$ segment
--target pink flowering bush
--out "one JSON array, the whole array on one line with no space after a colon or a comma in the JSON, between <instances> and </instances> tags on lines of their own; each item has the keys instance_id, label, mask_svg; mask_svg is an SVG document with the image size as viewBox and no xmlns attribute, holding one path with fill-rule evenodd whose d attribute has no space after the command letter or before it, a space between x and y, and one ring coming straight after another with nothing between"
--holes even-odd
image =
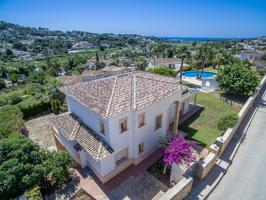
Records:
<instances>
[{"instance_id":1,"label":"pink flowering bush","mask_svg":"<svg viewBox=\"0 0 266 200\"><path fill-rule=\"evenodd\" d=\"M193 146L194 142L185 140L183 136L181 135L176 136L178 137L173 138L170 142L169 146L163 151L163 162L167 165L171 165L174 163L178 164L182 162L189 163L193 162L195 159L195 158L192 152L191 147Z\"/></svg>"}]
</instances>

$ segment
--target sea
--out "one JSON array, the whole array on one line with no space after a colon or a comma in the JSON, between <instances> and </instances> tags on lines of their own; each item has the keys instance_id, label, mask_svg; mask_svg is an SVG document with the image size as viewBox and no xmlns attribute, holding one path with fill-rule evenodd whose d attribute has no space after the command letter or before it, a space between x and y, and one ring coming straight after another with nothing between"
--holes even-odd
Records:
<instances>
[{"instance_id":1,"label":"sea","mask_svg":"<svg viewBox=\"0 0 266 200\"><path fill-rule=\"evenodd\" d=\"M253 39L251 38L219 38L203 37L160 37L160 39L171 41L183 41L187 42L200 41L216 41L233 40L240 40Z\"/></svg>"}]
</instances>

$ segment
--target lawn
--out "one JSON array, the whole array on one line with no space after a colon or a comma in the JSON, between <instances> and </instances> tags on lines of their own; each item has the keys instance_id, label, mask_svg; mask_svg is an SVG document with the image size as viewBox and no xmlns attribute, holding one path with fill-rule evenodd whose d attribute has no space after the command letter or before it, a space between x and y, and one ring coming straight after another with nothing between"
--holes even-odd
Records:
<instances>
[{"instance_id":1,"label":"lawn","mask_svg":"<svg viewBox=\"0 0 266 200\"><path fill-rule=\"evenodd\" d=\"M204 71L210 72L214 72L217 73L218 71L218 69L214 69L213 67L206 67L208 68L204 68Z\"/></svg>"},{"instance_id":2,"label":"lawn","mask_svg":"<svg viewBox=\"0 0 266 200\"><path fill-rule=\"evenodd\" d=\"M229 104L221 100L216 95L208 93L199 93L197 96L197 103L204 106L204 109L180 125L179 128L182 131L188 134L186 139L192 139L199 143L202 147L209 147L215 140L219 136L223 134L223 132L218 130L217 126L220 119L227 114L232 113L236 113L240 110L234 107Z\"/></svg>"}]
</instances>

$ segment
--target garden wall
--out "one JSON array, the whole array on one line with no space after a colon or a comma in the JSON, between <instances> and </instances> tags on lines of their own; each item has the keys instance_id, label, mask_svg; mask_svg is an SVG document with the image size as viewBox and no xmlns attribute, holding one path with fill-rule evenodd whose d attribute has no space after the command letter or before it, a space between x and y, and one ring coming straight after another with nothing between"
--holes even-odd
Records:
<instances>
[{"instance_id":1,"label":"garden wall","mask_svg":"<svg viewBox=\"0 0 266 200\"><path fill-rule=\"evenodd\" d=\"M180 181L165 193L163 195L161 198L161 199L174 200L181 200L185 198L189 193L191 190L192 186L193 178L191 177L187 179L188 178L183 177Z\"/></svg>"},{"instance_id":2,"label":"garden wall","mask_svg":"<svg viewBox=\"0 0 266 200\"><path fill-rule=\"evenodd\" d=\"M206 158L202 161L198 163L197 171L196 172L196 176L201 179L202 179L208 175L208 174L214 166L216 161L216 158L219 158L222 154L230 142L232 138L236 132L240 127L241 124L249 110L252 109L253 104L256 99L260 93L264 91L260 88L265 84L266 80L266 76L263 76L265 77L261 80L260 84L255 93L254 96L250 97L242 108L238 114L239 119L236 125L232 128L228 128L224 134L216 139L215 143L210 146L210 152Z\"/></svg>"},{"instance_id":3,"label":"garden wall","mask_svg":"<svg viewBox=\"0 0 266 200\"><path fill-rule=\"evenodd\" d=\"M210 152L206 157L204 160L199 161L196 173L196 177L201 178L199 179L204 179L208 174L211 170L215 164L216 160L216 155L214 153Z\"/></svg>"},{"instance_id":4,"label":"garden wall","mask_svg":"<svg viewBox=\"0 0 266 200\"><path fill-rule=\"evenodd\" d=\"M262 92L261 87L257 89L254 95L255 96L249 97L249 98L242 108L238 114L239 119L236 125L232 128L228 128L224 134L216 139L215 144L219 147L218 156L220 157L230 142L232 138L236 132L240 127L244 118L248 112L252 107L254 102L259 94ZM260 83L260 86L263 86L266 80L266 76L264 76Z\"/></svg>"}]
</instances>

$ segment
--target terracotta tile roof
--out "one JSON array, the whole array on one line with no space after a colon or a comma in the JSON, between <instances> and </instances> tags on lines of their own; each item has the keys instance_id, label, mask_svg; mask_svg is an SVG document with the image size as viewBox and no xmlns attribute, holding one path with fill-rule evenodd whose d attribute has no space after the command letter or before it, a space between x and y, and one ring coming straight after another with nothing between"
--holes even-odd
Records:
<instances>
[{"instance_id":1,"label":"terracotta tile roof","mask_svg":"<svg viewBox=\"0 0 266 200\"><path fill-rule=\"evenodd\" d=\"M71 85L83 82L82 80L82 76L81 76L75 75L77 76L59 76L58 79L63 85L64 86Z\"/></svg>"},{"instance_id":2,"label":"terracotta tile roof","mask_svg":"<svg viewBox=\"0 0 266 200\"><path fill-rule=\"evenodd\" d=\"M61 132L65 137L66 139L71 140L76 140L84 150L90 154L94 159L99 160L109 155L113 152L113 150L108 144L104 142L103 138L101 137L83 123L81 121L79 118L71 113L64 113L59 115L51 117L50 120L55 128Z\"/></svg>"},{"instance_id":3,"label":"terracotta tile roof","mask_svg":"<svg viewBox=\"0 0 266 200\"><path fill-rule=\"evenodd\" d=\"M160 75L150 73L146 72L138 72L133 72L105 78L88 82L60 88L61 91L67 95L72 97L89 109L95 112L100 116L104 118L108 118L116 116L120 114L135 110L139 110L155 102L163 99L178 92L181 92L179 83L176 79Z\"/></svg>"},{"instance_id":4,"label":"terracotta tile roof","mask_svg":"<svg viewBox=\"0 0 266 200\"><path fill-rule=\"evenodd\" d=\"M82 72L82 76L100 76L104 75L104 72L101 70L85 70Z\"/></svg>"}]
</instances>

